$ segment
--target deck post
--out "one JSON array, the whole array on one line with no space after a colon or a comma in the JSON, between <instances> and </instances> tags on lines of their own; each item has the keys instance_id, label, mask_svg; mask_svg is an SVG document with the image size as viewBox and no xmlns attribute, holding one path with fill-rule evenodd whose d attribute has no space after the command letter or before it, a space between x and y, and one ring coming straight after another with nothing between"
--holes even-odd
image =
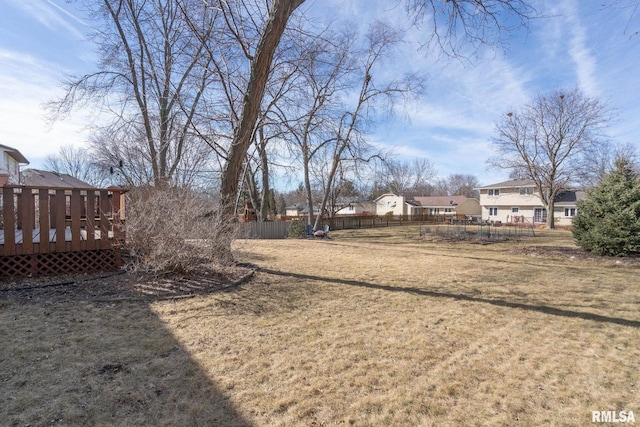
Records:
<instances>
[{"instance_id":1,"label":"deck post","mask_svg":"<svg viewBox=\"0 0 640 427\"><path fill-rule=\"evenodd\" d=\"M4 249L2 255L7 256L15 255L15 217L14 194L14 188L5 186L2 190L3 198L3 215L4 237Z\"/></svg>"}]
</instances>

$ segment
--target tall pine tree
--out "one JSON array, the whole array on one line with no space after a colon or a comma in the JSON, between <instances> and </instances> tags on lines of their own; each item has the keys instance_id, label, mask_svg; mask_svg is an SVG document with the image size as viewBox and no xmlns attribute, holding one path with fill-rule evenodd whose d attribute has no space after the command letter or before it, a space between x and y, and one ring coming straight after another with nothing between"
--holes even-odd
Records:
<instances>
[{"instance_id":1,"label":"tall pine tree","mask_svg":"<svg viewBox=\"0 0 640 427\"><path fill-rule=\"evenodd\" d=\"M573 234L579 245L586 250L601 255L624 256L640 254L640 182L628 159L620 158L616 162L616 168L608 174L597 187L587 193L587 199L578 202L578 212L574 220Z\"/></svg>"}]
</instances>

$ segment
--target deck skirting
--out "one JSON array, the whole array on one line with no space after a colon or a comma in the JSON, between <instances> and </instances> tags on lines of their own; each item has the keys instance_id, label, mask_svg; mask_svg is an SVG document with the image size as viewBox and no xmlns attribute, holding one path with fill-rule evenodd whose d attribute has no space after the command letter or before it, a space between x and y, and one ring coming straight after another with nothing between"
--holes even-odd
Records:
<instances>
[{"instance_id":1,"label":"deck skirting","mask_svg":"<svg viewBox=\"0 0 640 427\"><path fill-rule=\"evenodd\" d=\"M15 277L27 277L61 275L66 274L89 273L104 271L117 271L122 265L120 250L116 248L98 250L47 253L7 256L0 257L0 279Z\"/></svg>"}]
</instances>

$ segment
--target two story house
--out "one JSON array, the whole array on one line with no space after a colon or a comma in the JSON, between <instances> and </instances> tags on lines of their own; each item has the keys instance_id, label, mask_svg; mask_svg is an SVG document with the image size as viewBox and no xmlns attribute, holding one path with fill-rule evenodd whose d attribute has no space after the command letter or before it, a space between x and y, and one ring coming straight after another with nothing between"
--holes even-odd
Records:
<instances>
[{"instance_id":1,"label":"two story house","mask_svg":"<svg viewBox=\"0 0 640 427\"><path fill-rule=\"evenodd\" d=\"M524 179L515 179L477 188L480 193L480 202L483 221L498 221L502 223L525 223L539 225L546 224L548 214L532 180ZM568 190L561 193L556 197L554 212L556 226L572 226L573 218L577 212L576 202L585 198L585 192L576 190Z\"/></svg>"}]
</instances>

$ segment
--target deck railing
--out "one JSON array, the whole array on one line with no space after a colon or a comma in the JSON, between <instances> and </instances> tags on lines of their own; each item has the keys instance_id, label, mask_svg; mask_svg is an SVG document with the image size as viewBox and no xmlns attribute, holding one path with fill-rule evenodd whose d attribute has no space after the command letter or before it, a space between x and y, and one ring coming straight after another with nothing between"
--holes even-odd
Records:
<instances>
[{"instance_id":1,"label":"deck railing","mask_svg":"<svg viewBox=\"0 0 640 427\"><path fill-rule=\"evenodd\" d=\"M124 205L122 198L123 191L119 188L99 189L73 189L18 186L5 186L0 189L0 256L8 257L13 256L62 252L91 251L111 248L123 240Z\"/></svg>"}]
</instances>

